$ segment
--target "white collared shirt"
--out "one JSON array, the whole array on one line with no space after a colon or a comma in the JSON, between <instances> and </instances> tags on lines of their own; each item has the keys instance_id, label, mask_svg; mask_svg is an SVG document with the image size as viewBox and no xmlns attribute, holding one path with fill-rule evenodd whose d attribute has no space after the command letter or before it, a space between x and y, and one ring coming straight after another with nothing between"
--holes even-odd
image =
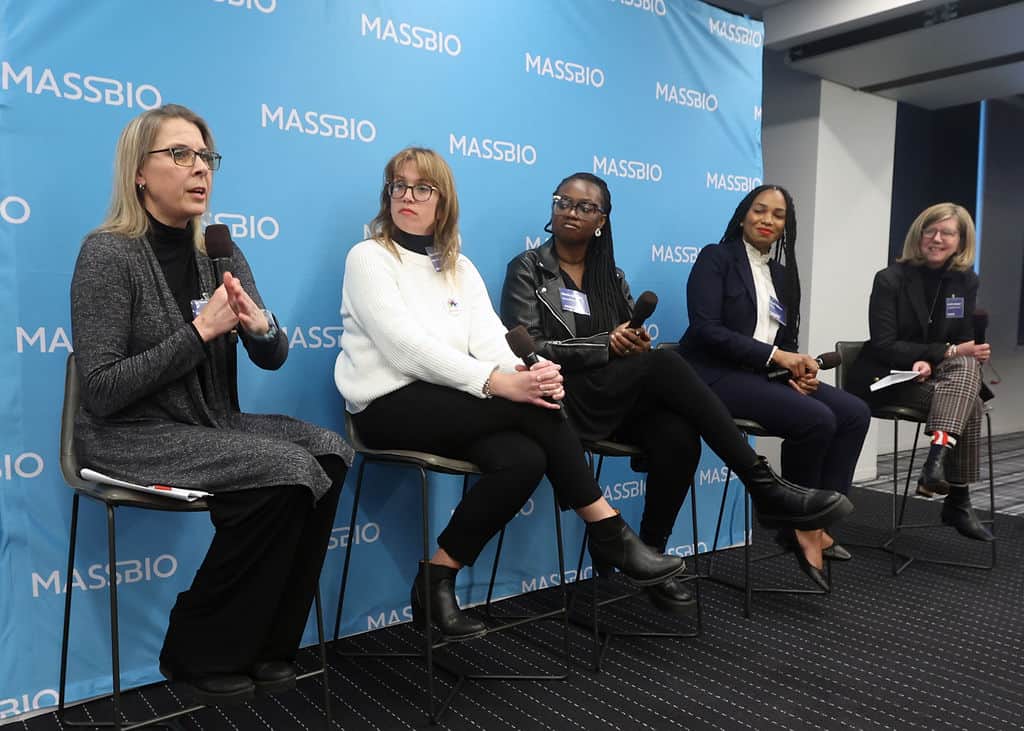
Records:
<instances>
[{"instance_id":1,"label":"white collared shirt","mask_svg":"<svg viewBox=\"0 0 1024 731\"><path fill-rule=\"evenodd\" d=\"M770 270L771 250L765 254L761 254L757 248L744 240L744 245L751 268L755 290L755 295L757 310L757 318L753 338L759 341L770 345L774 343L780 324L770 316L769 300L773 297L777 298Z\"/></svg>"}]
</instances>

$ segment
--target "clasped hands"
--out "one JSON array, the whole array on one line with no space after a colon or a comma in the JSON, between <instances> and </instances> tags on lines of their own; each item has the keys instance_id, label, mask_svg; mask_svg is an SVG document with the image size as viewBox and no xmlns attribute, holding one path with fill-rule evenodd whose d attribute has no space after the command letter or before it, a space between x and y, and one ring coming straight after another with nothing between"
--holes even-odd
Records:
<instances>
[{"instance_id":1,"label":"clasped hands","mask_svg":"<svg viewBox=\"0 0 1024 731\"><path fill-rule=\"evenodd\" d=\"M613 354L618 357L622 357L651 350L651 338L644 327L631 328L628 322L624 322L611 331L609 335L609 346Z\"/></svg>"},{"instance_id":2,"label":"clasped hands","mask_svg":"<svg viewBox=\"0 0 1024 731\"><path fill-rule=\"evenodd\" d=\"M983 364L989 361L991 357L991 345L987 343L976 344L974 340L961 343L956 345L956 355L973 357L978 363ZM926 381L932 374L932 365L927 361L915 361L910 369L920 374L917 381Z\"/></svg>"},{"instance_id":3,"label":"clasped hands","mask_svg":"<svg viewBox=\"0 0 1024 731\"><path fill-rule=\"evenodd\" d=\"M790 371L791 378L788 382L791 387L802 395L808 395L817 390L819 383L817 376L819 365L814 358L806 354L793 353L776 349L771 360L777 365Z\"/></svg>"},{"instance_id":4,"label":"clasped hands","mask_svg":"<svg viewBox=\"0 0 1024 731\"><path fill-rule=\"evenodd\" d=\"M270 325L263 311L244 290L240 281L229 272L223 274L223 283L217 287L209 301L193 322L203 341L207 342L230 331L240 325L248 334L261 335L267 333Z\"/></svg>"}]
</instances>

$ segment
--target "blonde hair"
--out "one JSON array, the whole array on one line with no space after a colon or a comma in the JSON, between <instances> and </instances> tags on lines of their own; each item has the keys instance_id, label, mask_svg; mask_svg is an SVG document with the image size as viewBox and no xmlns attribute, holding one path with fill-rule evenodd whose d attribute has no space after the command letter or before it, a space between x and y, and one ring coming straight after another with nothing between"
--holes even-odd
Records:
<instances>
[{"instance_id":1,"label":"blonde hair","mask_svg":"<svg viewBox=\"0 0 1024 731\"><path fill-rule=\"evenodd\" d=\"M202 118L184 106L169 104L145 112L131 120L121 133L116 146L114 164L113 188L110 206L105 219L96 231L116 233L131 238L140 238L148 233L151 225L142 201L144 194L136 186L135 179L164 122L170 119L182 119L192 123L199 129L207 149L214 150L214 140L207 124ZM193 240L198 250L205 253L205 245L201 215L192 219Z\"/></svg>"},{"instance_id":2,"label":"blonde hair","mask_svg":"<svg viewBox=\"0 0 1024 731\"><path fill-rule=\"evenodd\" d=\"M957 219L959 233L959 244L957 252L951 257L950 269L963 271L973 268L975 255L976 237L974 222L965 208L953 203L947 202L931 206L918 215L910 227L905 239L902 254L896 261L920 265L924 264L925 258L921 251L921 239L925 229L941 221L951 218Z\"/></svg>"},{"instance_id":3,"label":"blonde hair","mask_svg":"<svg viewBox=\"0 0 1024 731\"><path fill-rule=\"evenodd\" d=\"M385 166L380 197L380 209L370 225L372 237L395 256L400 256L395 241L398 228L391 215L391 199L386 185L393 181L400 167L409 161L414 164L420 177L438 189L435 193L438 197L433 233L435 250L440 257L441 271L454 276L460 250L458 226L459 207L452 172L445 160L434 150L418 147L408 147L395 154Z\"/></svg>"}]
</instances>

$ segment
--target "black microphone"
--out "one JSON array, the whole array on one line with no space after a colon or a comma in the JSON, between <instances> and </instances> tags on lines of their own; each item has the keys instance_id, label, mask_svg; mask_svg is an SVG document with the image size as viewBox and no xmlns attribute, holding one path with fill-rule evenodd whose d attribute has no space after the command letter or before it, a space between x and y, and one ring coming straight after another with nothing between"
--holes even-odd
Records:
<instances>
[{"instance_id":1,"label":"black microphone","mask_svg":"<svg viewBox=\"0 0 1024 731\"><path fill-rule=\"evenodd\" d=\"M634 329L639 328L645 321L655 310L658 303L658 297L653 291L644 291L636 300L634 306L632 316L628 324L629 328Z\"/></svg>"},{"instance_id":2,"label":"black microphone","mask_svg":"<svg viewBox=\"0 0 1024 731\"><path fill-rule=\"evenodd\" d=\"M827 370L832 369L840 365L842 361L841 355L837 352L828 352L819 355L815 360L820 370ZM768 380L772 382L786 382L792 377L790 371L784 368L775 368L768 371L767 376Z\"/></svg>"},{"instance_id":3,"label":"black microphone","mask_svg":"<svg viewBox=\"0 0 1024 731\"><path fill-rule=\"evenodd\" d=\"M515 355L523 360L524 364L529 368L541 361L535 352L535 342L523 325L518 325L506 333L506 340L510 348ZM560 404L559 413L563 420L567 419L567 414ZM543 396L544 400L556 404L560 403L550 396Z\"/></svg>"},{"instance_id":4,"label":"black microphone","mask_svg":"<svg viewBox=\"0 0 1024 731\"><path fill-rule=\"evenodd\" d=\"M228 226L224 224L211 224L205 228L205 240L206 252L213 265L215 276L214 288L223 284L223 275L228 269L229 261L233 253L234 243L231 238Z\"/></svg>"},{"instance_id":5,"label":"black microphone","mask_svg":"<svg viewBox=\"0 0 1024 731\"><path fill-rule=\"evenodd\" d=\"M973 320L974 340L975 344L986 344L986 332L989 321L989 313L984 308L976 308L973 315Z\"/></svg>"}]
</instances>

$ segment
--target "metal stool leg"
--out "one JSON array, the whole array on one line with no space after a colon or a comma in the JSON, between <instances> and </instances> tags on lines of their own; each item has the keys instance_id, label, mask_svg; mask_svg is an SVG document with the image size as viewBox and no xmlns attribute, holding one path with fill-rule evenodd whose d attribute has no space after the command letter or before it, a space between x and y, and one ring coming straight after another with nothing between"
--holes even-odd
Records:
<instances>
[{"instance_id":1,"label":"metal stool leg","mask_svg":"<svg viewBox=\"0 0 1024 731\"><path fill-rule=\"evenodd\" d=\"M117 580L108 580L110 604L111 643L113 696L114 730L120 731L122 725L120 710L121 693L120 680L119 647L119 632L117 590ZM116 559L116 548L114 508L109 503L106 507L108 534L108 547L109 565L112 569L117 566Z\"/></svg>"},{"instance_id":2,"label":"metal stool leg","mask_svg":"<svg viewBox=\"0 0 1024 731\"><path fill-rule=\"evenodd\" d=\"M339 632L349 572L352 549L354 544L352 538L355 534L355 528L363 478L366 460L362 459L359 467L353 500L353 505L349 524L348 541L346 548L341 581L334 625L333 640L337 640Z\"/></svg>"},{"instance_id":3,"label":"metal stool leg","mask_svg":"<svg viewBox=\"0 0 1024 731\"><path fill-rule=\"evenodd\" d=\"M67 571L65 575L65 600L61 652L61 657L57 714L59 721L64 722L66 684L68 661L69 635L71 614L72 592L72 581L77 539L77 529L80 498L79 492L75 492L73 498L69 542Z\"/></svg>"}]
</instances>

